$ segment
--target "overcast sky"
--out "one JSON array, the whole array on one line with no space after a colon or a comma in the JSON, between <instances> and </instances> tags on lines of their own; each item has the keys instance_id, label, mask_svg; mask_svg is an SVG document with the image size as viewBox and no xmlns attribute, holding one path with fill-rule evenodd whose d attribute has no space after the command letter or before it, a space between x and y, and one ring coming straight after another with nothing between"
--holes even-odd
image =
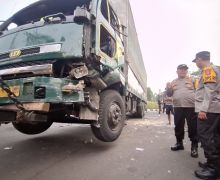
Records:
<instances>
[{"instance_id":1,"label":"overcast sky","mask_svg":"<svg viewBox=\"0 0 220 180\"><path fill-rule=\"evenodd\" d=\"M159 89L163 90L166 83L176 78L176 69L177 65L184 63L188 65L191 71L197 70L196 66L192 62L196 52L206 50L211 51L211 59L214 64L220 65L220 0L130 0L136 25L138 35L141 47L146 69L148 76L148 86L152 88L154 92L158 92ZM4 20L14 13L28 4L37 1L35 0L0 0L1 4L0 11L0 20Z\"/></svg>"},{"instance_id":2,"label":"overcast sky","mask_svg":"<svg viewBox=\"0 0 220 180\"><path fill-rule=\"evenodd\" d=\"M133 14L136 22L136 26L148 76L148 86L152 88L156 93L160 89L164 89L166 82L171 80L176 77L176 68L178 64L184 63L188 65L191 71L198 70L192 60L195 56L195 53L199 51L207 50L211 52L211 59L213 63L220 65L220 0L150 0L138 1L143 3L137 3L138 0L130 0L133 11Z\"/></svg>"}]
</instances>

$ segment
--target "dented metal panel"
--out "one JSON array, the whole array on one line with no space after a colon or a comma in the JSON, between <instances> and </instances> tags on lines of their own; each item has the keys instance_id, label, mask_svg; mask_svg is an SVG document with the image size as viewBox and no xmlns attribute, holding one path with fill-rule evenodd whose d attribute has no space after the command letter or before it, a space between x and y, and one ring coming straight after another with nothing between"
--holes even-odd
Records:
<instances>
[{"instance_id":1,"label":"dented metal panel","mask_svg":"<svg viewBox=\"0 0 220 180\"><path fill-rule=\"evenodd\" d=\"M29 102L37 103L41 102L42 103L69 103L80 102L84 102L84 93L83 91L71 92L62 92L62 88L70 83L77 85L80 82L75 80L70 80L63 78L43 77L32 77L28 78L24 78L5 81L9 86L9 87L13 87L14 86L19 87L19 95L17 98L20 102L25 103L31 103ZM45 88L45 98L36 98L35 93L36 87L43 88ZM3 104L13 104L13 102L6 97L0 97L0 105Z\"/></svg>"},{"instance_id":2,"label":"dented metal panel","mask_svg":"<svg viewBox=\"0 0 220 180\"><path fill-rule=\"evenodd\" d=\"M94 109L98 110L99 109L99 105L100 97L97 90L93 88L88 88L84 91L88 93L87 99L85 105L86 106L81 106L80 111L80 116L79 114L80 119L85 120L98 120L98 116L99 118L97 111L92 110ZM89 107L88 104L89 102L92 107L93 105L93 108Z\"/></svg>"}]
</instances>

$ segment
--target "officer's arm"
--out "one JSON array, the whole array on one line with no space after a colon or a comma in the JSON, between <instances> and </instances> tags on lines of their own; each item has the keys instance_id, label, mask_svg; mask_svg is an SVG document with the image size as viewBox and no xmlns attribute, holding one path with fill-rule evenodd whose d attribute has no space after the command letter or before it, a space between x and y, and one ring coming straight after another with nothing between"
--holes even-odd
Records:
<instances>
[{"instance_id":1,"label":"officer's arm","mask_svg":"<svg viewBox=\"0 0 220 180\"><path fill-rule=\"evenodd\" d=\"M171 83L171 88L170 88L172 91L175 90L176 86L176 81L174 79Z\"/></svg>"}]
</instances>

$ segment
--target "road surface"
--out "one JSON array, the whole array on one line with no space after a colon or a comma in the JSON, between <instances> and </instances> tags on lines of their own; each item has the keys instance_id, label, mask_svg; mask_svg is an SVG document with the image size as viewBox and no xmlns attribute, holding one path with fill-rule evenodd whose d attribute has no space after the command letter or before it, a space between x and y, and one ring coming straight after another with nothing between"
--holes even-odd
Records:
<instances>
[{"instance_id":1,"label":"road surface","mask_svg":"<svg viewBox=\"0 0 220 180\"><path fill-rule=\"evenodd\" d=\"M157 112L147 112L144 119L129 119L124 129L122 134L118 140L112 143L104 143L97 140L92 134L89 125L83 125L54 124L49 130L39 135L30 136L21 134L15 130L11 124L0 126L0 179L3 180L197 180L194 176L194 171L197 167L198 160L204 160L201 148L200 151L200 156L197 160L190 157L190 144L186 132L185 142L185 150L178 152L171 152L169 147L175 143L173 125L169 126L165 115L158 116Z\"/></svg>"}]
</instances>

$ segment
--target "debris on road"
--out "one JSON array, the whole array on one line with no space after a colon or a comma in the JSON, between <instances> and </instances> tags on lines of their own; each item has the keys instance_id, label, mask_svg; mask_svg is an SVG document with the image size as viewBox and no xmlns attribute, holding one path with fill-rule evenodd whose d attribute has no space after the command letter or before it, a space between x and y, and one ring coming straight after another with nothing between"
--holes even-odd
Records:
<instances>
[{"instance_id":1,"label":"debris on road","mask_svg":"<svg viewBox=\"0 0 220 180\"><path fill-rule=\"evenodd\" d=\"M137 151L144 151L144 148L136 148Z\"/></svg>"},{"instance_id":2,"label":"debris on road","mask_svg":"<svg viewBox=\"0 0 220 180\"><path fill-rule=\"evenodd\" d=\"M4 150L12 150L14 148L10 146L11 147L5 147Z\"/></svg>"},{"instance_id":3,"label":"debris on road","mask_svg":"<svg viewBox=\"0 0 220 180\"><path fill-rule=\"evenodd\" d=\"M94 144L94 142L93 138L92 138L88 140L84 140L84 144Z\"/></svg>"},{"instance_id":4,"label":"debris on road","mask_svg":"<svg viewBox=\"0 0 220 180\"><path fill-rule=\"evenodd\" d=\"M171 170L168 170L168 173L171 174Z\"/></svg>"},{"instance_id":5,"label":"debris on road","mask_svg":"<svg viewBox=\"0 0 220 180\"><path fill-rule=\"evenodd\" d=\"M159 131L156 133L161 134L165 134L167 133L163 131Z\"/></svg>"}]
</instances>

